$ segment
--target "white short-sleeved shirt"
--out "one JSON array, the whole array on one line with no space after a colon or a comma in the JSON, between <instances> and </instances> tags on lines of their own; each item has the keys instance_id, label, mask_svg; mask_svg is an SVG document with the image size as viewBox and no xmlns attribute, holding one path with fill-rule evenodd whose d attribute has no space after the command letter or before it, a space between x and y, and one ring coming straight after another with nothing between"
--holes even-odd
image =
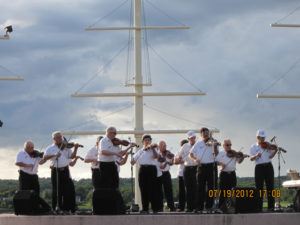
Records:
<instances>
[{"instance_id":1,"label":"white short-sleeved shirt","mask_svg":"<svg viewBox=\"0 0 300 225\"><path fill-rule=\"evenodd\" d=\"M33 164L34 166L33 168L29 167L23 167L19 166L19 169L24 172L31 175L36 175L38 171L39 162L43 159L39 157L32 158L25 150L21 150L17 155L16 159L16 163L21 163L19 162L26 164Z\"/></svg>"},{"instance_id":2,"label":"white short-sleeved shirt","mask_svg":"<svg viewBox=\"0 0 300 225\"><path fill-rule=\"evenodd\" d=\"M183 177L184 164L178 164L178 169L177 176L182 177ZM178 155L179 157L179 154L180 150L175 156L175 159Z\"/></svg>"},{"instance_id":3,"label":"white short-sleeved shirt","mask_svg":"<svg viewBox=\"0 0 300 225\"><path fill-rule=\"evenodd\" d=\"M57 157L53 157L49 160L51 161L50 166L53 167L57 167L57 161L58 161L58 168L60 168L68 166L71 161L72 150L70 149L68 149L60 150L57 145L53 144L46 149L44 156L52 155L58 153L56 152L60 152L61 154L58 158L58 160L57 159Z\"/></svg>"},{"instance_id":4,"label":"white short-sleeved shirt","mask_svg":"<svg viewBox=\"0 0 300 225\"><path fill-rule=\"evenodd\" d=\"M213 152L214 154L213 147L211 146L207 146L204 141L198 141L192 148L190 151L190 153L193 153L196 158L200 160L200 163L206 164L209 163L213 163L214 161Z\"/></svg>"},{"instance_id":5,"label":"white short-sleeved shirt","mask_svg":"<svg viewBox=\"0 0 300 225\"><path fill-rule=\"evenodd\" d=\"M117 167L118 172L120 172L120 167L119 163L121 163L122 159L121 157L115 156L114 155L115 161L115 163ZM120 147L118 146L113 146L113 148L114 152L119 153L122 151Z\"/></svg>"},{"instance_id":6,"label":"white short-sleeved shirt","mask_svg":"<svg viewBox=\"0 0 300 225\"><path fill-rule=\"evenodd\" d=\"M253 156L257 154L257 153L261 153L262 154L261 157L257 157L255 160L255 164L257 165L265 163L267 163L271 162L270 155L275 152L273 150L263 149L262 149L258 143L254 144L253 144L250 149L250 156Z\"/></svg>"},{"instance_id":7,"label":"white short-sleeved shirt","mask_svg":"<svg viewBox=\"0 0 300 225\"><path fill-rule=\"evenodd\" d=\"M89 159L92 160L96 159L97 161L98 157L98 148L99 147L95 146L91 148L87 153L85 157L85 160ZM92 162L91 164L91 168L99 168L99 163L97 162Z\"/></svg>"},{"instance_id":8,"label":"white short-sleeved shirt","mask_svg":"<svg viewBox=\"0 0 300 225\"><path fill-rule=\"evenodd\" d=\"M153 153L152 149L145 151L142 149L141 149L136 152L137 153L133 156L133 160L137 162L140 165L153 165L157 166L157 159L153 157ZM156 147L156 152L158 152L157 148Z\"/></svg>"},{"instance_id":9,"label":"white short-sleeved shirt","mask_svg":"<svg viewBox=\"0 0 300 225\"><path fill-rule=\"evenodd\" d=\"M217 162L220 162L226 165L226 167L222 170L226 172L231 172L236 170L236 165L237 159L236 157L232 157L232 158L227 157L227 152L225 150L221 150L217 156L216 159Z\"/></svg>"},{"instance_id":10,"label":"white short-sleeved shirt","mask_svg":"<svg viewBox=\"0 0 300 225\"><path fill-rule=\"evenodd\" d=\"M157 177L163 176L162 175L162 171L160 167L164 164L160 162L159 162L157 158L156 162L157 172ZM160 152L157 148L157 154L161 155L160 154Z\"/></svg>"},{"instance_id":11,"label":"white short-sleeved shirt","mask_svg":"<svg viewBox=\"0 0 300 225\"><path fill-rule=\"evenodd\" d=\"M98 151L99 151L98 157L98 161L103 162L115 162L115 155L113 155L107 156L102 154L102 150L113 152L114 152L114 146L111 140L106 136L107 137L102 138L100 142L100 147Z\"/></svg>"},{"instance_id":12,"label":"white short-sleeved shirt","mask_svg":"<svg viewBox=\"0 0 300 225\"><path fill-rule=\"evenodd\" d=\"M185 143L181 148L178 154L178 156L182 156L181 157L184 162L184 166L196 166L197 164L196 162L192 160L189 156L190 151L192 147L190 143Z\"/></svg>"}]
</instances>

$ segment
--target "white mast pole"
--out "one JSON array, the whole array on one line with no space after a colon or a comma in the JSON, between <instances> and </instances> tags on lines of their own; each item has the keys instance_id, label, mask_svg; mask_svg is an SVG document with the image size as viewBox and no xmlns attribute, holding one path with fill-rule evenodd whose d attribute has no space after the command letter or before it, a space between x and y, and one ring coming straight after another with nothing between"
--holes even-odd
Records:
<instances>
[{"instance_id":1,"label":"white mast pole","mask_svg":"<svg viewBox=\"0 0 300 225\"><path fill-rule=\"evenodd\" d=\"M143 94L142 61L142 33L140 29L135 29L134 32L134 72L135 70L134 78L135 76L134 83L135 94ZM134 130L144 130L143 125L143 95L134 97L135 107L135 124ZM141 27L141 0L134 0L134 27ZM135 203L141 205L141 201L140 190L138 182L138 172L139 168L136 164L135 175ZM142 146L141 140L142 136L141 134L134 134L135 141L138 145Z\"/></svg>"}]
</instances>

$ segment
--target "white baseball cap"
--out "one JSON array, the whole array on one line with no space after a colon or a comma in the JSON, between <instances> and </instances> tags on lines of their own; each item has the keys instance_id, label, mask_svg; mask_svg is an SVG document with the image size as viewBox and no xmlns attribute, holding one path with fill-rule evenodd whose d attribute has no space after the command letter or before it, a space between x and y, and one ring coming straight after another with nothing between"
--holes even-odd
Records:
<instances>
[{"instance_id":1,"label":"white baseball cap","mask_svg":"<svg viewBox=\"0 0 300 225\"><path fill-rule=\"evenodd\" d=\"M260 129L258 131L257 129L256 136L257 136L265 138L266 136L266 134L264 130Z\"/></svg>"},{"instance_id":2,"label":"white baseball cap","mask_svg":"<svg viewBox=\"0 0 300 225\"><path fill-rule=\"evenodd\" d=\"M188 131L187 134L188 138L195 137L196 137L196 136L195 132L191 130L192 131Z\"/></svg>"}]
</instances>

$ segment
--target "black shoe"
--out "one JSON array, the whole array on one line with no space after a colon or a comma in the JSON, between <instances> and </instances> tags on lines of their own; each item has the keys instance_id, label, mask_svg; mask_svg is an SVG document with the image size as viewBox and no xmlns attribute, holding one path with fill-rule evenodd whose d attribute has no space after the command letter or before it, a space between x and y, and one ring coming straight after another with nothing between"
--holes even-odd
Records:
<instances>
[{"instance_id":1,"label":"black shoe","mask_svg":"<svg viewBox=\"0 0 300 225\"><path fill-rule=\"evenodd\" d=\"M192 213L194 211L190 209L188 209L184 212L188 213Z\"/></svg>"},{"instance_id":2,"label":"black shoe","mask_svg":"<svg viewBox=\"0 0 300 225\"><path fill-rule=\"evenodd\" d=\"M142 210L141 209L140 214L149 214L149 212L144 210Z\"/></svg>"}]
</instances>

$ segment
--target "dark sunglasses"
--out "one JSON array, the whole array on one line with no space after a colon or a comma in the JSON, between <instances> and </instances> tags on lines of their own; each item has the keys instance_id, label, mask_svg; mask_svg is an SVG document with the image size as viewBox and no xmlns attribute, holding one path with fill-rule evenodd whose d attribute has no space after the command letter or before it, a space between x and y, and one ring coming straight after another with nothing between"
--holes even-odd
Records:
<instances>
[{"instance_id":1,"label":"dark sunglasses","mask_svg":"<svg viewBox=\"0 0 300 225\"><path fill-rule=\"evenodd\" d=\"M232 146L232 144L225 144L225 146Z\"/></svg>"}]
</instances>

